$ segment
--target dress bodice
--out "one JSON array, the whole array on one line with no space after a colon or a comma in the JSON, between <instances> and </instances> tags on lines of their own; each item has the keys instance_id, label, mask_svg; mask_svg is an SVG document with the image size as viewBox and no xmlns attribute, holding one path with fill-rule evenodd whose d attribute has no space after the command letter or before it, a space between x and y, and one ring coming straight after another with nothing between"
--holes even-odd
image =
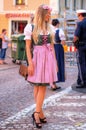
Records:
<instances>
[{"instance_id":1,"label":"dress bodice","mask_svg":"<svg viewBox=\"0 0 86 130\"><path fill-rule=\"evenodd\" d=\"M39 34L38 37L38 42L35 44L37 45L50 44L51 44L51 39L50 34L46 35L43 35Z\"/></svg>"}]
</instances>

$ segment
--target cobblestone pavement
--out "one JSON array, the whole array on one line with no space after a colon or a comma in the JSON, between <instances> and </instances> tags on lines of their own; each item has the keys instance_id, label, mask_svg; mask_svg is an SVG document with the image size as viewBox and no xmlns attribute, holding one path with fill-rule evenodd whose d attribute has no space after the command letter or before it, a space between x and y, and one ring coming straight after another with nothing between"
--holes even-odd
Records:
<instances>
[{"instance_id":1,"label":"cobblestone pavement","mask_svg":"<svg viewBox=\"0 0 86 130\"><path fill-rule=\"evenodd\" d=\"M82 93L77 92L72 90L70 86L68 93L65 92L63 95L62 92L59 92L59 94L57 94L45 103L44 108L45 114L47 118L48 122L47 124L43 125L43 126L42 130L86 130L86 99L86 95ZM22 115L21 119L18 119L18 115L17 114L17 118L6 120L0 124L1 129L0 130L38 130L32 124L31 113L33 112L28 113L26 112L27 114ZM59 95L62 94L61 96Z\"/></svg>"},{"instance_id":2,"label":"cobblestone pavement","mask_svg":"<svg viewBox=\"0 0 86 130\"><path fill-rule=\"evenodd\" d=\"M8 65L0 66L0 130L37 130L32 124L32 122L31 115L33 111L35 106L33 98L33 88L18 74L19 66L12 63L8 56L7 61L8 61ZM43 126L42 130L86 130L86 95L86 91L84 88L84 93L79 90L80 91L76 91L70 87L76 80L77 74L77 67L75 66L69 66L67 63L66 65L66 82L64 83L59 83L58 86L59 84L62 88L61 90L55 91L51 91L50 86L47 89L46 97L44 107L45 114L47 118L48 122L47 124L43 125Z\"/></svg>"}]
</instances>

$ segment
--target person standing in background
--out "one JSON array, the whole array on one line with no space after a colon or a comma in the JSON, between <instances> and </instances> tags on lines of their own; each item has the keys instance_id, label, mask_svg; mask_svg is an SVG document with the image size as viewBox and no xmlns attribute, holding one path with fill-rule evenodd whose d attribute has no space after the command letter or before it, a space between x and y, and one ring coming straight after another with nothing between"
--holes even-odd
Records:
<instances>
[{"instance_id":1,"label":"person standing in background","mask_svg":"<svg viewBox=\"0 0 86 130\"><path fill-rule=\"evenodd\" d=\"M6 34L7 34L7 30L6 29L2 29L2 34L0 36L2 39L2 47L0 51L0 64L6 64L5 59L6 55L6 51L8 47L9 39Z\"/></svg>"},{"instance_id":2,"label":"person standing in background","mask_svg":"<svg viewBox=\"0 0 86 130\"><path fill-rule=\"evenodd\" d=\"M52 91L53 90L56 90L62 88L60 86L56 86L56 83L60 82L64 82L65 80L65 63L64 54L64 50L63 46L65 43L65 39L66 41L65 35L62 29L60 28L59 27L60 22L59 21L58 19L53 19L52 22L53 28L55 32L55 42L54 46L56 58L58 66L58 72L57 73L58 81L51 86Z\"/></svg>"},{"instance_id":3,"label":"person standing in background","mask_svg":"<svg viewBox=\"0 0 86 130\"><path fill-rule=\"evenodd\" d=\"M77 59L78 73L77 81L76 88L82 88L86 87L86 10L80 9L82 10L78 10L76 11L78 18L79 22L78 20L76 28L74 35L73 42L75 46L77 49L77 58L76 56Z\"/></svg>"}]
</instances>

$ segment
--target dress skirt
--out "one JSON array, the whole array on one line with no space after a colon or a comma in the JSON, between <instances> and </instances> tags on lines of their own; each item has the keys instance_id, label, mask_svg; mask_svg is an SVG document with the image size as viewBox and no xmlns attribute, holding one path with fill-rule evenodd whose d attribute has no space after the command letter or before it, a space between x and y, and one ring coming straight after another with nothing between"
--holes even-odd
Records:
<instances>
[{"instance_id":1,"label":"dress skirt","mask_svg":"<svg viewBox=\"0 0 86 130\"><path fill-rule=\"evenodd\" d=\"M57 81L58 81L57 74L57 68L56 70L57 66L56 59L55 60L54 52L50 44L45 44L47 45L36 45L34 46L33 55L34 72L33 76L29 76L29 74L27 79L29 82L38 86L42 86L51 84Z\"/></svg>"},{"instance_id":2,"label":"dress skirt","mask_svg":"<svg viewBox=\"0 0 86 130\"><path fill-rule=\"evenodd\" d=\"M58 65L58 70L57 74L58 80L57 82L64 82L65 80L65 65L64 54L64 50L63 46L59 43L55 44L54 43L55 55L56 53L56 58Z\"/></svg>"}]
</instances>

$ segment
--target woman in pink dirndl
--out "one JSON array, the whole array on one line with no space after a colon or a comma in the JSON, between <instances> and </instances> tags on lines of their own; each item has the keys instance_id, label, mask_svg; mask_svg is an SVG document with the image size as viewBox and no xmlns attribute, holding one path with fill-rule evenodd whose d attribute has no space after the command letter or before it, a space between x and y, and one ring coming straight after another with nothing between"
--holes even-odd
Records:
<instances>
[{"instance_id":1,"label":"woman in pink dirndl","mask_svg":"<svg viewBox=\"0 0 86 130\"><path fill-rule=\"evenodd\" d=\"M25 27L24 31L26 43L26 48L27 58L29 63L28 70L28 76L27 80L34 85L34 96L36 104L35 112L32 114L33 122L35 122L37 128L42 128L42 123L47 123L46 117L44 115L43 110L42 108L45 95L46 90L46 86L53 83L57 81L57 64L55 56L54 47L53 48L54 40L54 34L51 27L49 23L51 14L51 9L49 6L45 5L40 5L37 10L35 17L35 25L32 34L32 28L31 24L29 24ZM34 43L35 43L33 53L33 57L32 57L30 49L31 47L31 37L33 37Z\"/></svg>"}]
</instances>

